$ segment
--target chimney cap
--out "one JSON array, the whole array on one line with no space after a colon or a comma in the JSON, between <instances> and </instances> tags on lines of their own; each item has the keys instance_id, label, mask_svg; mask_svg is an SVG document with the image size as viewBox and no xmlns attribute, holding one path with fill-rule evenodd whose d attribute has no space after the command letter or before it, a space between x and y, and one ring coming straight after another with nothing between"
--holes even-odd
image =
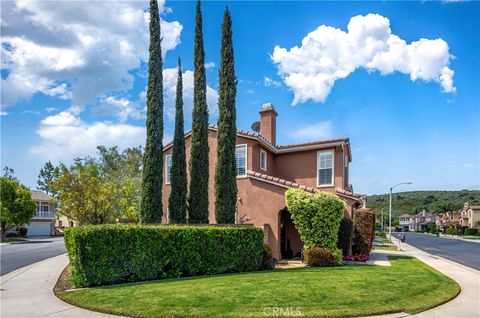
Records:
<instances>
[{"instance_id":1,"label":"chimney cap","mask_svg":"<svg viewBox=\"0 0 480 318\"><path fill-rule=\"evenodd\" d=\"M272 103L264 103L262 106L262 110L273 109L274 109L274 107Z\"/></svg>"}]
</instances>

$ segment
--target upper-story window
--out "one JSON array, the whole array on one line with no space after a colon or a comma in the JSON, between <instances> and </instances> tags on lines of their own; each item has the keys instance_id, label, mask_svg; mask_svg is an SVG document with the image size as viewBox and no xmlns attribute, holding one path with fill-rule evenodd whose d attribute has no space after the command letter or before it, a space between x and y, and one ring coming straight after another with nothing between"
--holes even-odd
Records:
<instances>
[{"instance_id":1,"label":"upper-story window","mask_svg":"<svg viewBox=\"0 0 480 318\"><path fill-rule=\"evenodd\" d=\"M260 149L260 169L267 171L267 152L262 149Z\"/></svg>"},{"instance_id":2,"label":"upper-story window","mask_svg":"<svg viewBox=\"0 0 480 318\"><path fill-rule=\"evenodd\" d=\"M242 177L246 176L247 162L247 146L246 144L244 145L237 145L236 148L235 156L236 162L236 171L237 177Z\"/></svg>"},{"instance_id":3,"label":"upper-story window","mask_svg":"<svg viewBox=\"0 0 480 318\"><path fill-rule=\"evenodd\" d=\"M172 155L167 155L166 157L165 174L165 182L166 184L170 184L171 169L172 163Z\"/></svg>"},{"instance_id":4,"label":"upper-story window","mask_svg":"<svg viewBox=\"0 0 480 318\"><path fill-rule=\"evenodd\" d=\"M328 150L326 151L319 151L317 155L317 186L321 187L322 186L333 186L333 177L334 159L334 155L333 150Z\"/></svg>"}]
</instances>

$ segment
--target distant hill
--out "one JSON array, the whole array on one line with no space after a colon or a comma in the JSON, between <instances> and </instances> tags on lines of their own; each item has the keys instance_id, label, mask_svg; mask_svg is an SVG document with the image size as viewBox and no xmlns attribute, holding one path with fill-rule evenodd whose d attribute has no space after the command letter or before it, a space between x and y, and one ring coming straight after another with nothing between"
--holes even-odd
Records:
<instances>
[{"instance_id":1,"label":"distant hill","mask_svg":"<svg viewBox=\"0 0 480 318\"><path fill-rule=\"evenodd\" d=\"M466 201L471 205L480 205L480 190L462 190L460 191L422 191L400 192L394 193L392 196L392 218L397 220L399 215L406 213L417 213L425 209L430 212L436 213L445 212L445 208L461 209ZM367 197L367 207L375 211L375 213L379 216L383 207L384 211L384 215L388 215L389 198L389 194L382 194L380 195L372 195Z\"/></svg>"}]
</instances>

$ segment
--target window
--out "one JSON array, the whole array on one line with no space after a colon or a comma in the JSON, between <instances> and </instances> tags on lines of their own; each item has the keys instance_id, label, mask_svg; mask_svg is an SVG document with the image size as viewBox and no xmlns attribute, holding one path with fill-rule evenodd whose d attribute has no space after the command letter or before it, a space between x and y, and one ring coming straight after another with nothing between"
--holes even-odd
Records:
<instances>
[{"instance_id":1,"label":"window","mask_svg":"<svg viewBox=\"0 0 480 318\"><path fill-rule=\"evenodd\" d=\"M42 202L41 205L41 211L44 212L49 212L49 204L45 202Z\"/></svg>"},{"instance_id":2,"label":"window","mask_svg":"<svg viewBox=\"0 0 480 318\"><path fill-rule=\"evenodd\" d=\"M333 186L333 161L334 155L332 149L327 151L318 151L317 164L318 173L317 176L317 186L321 187L322 186Z\"/></svg>"},{"instance_id":3,"label":"window","mask_svg":"<svg viewBox=\"0 0 480 318\"><path fill-rule=\"evenodd\" d=\"M166 165L165 170L166 168L165 177L165 182L166 184L170 184L171 167L172 165L172 155L167 155L166 158Z\"/></svg>"},{"instance_id":4,"label":"window","mask_svg":"<svg viewBox=\"0 0 480 318\"><path fill-rule=\"evenodd\" d=\"M260 169L267 171L267 154L264 150L260 149Z\"/></svg>"},{"instance_id":5,"label":"window","mask_svg":"<svg viewBox=\"0 0 480 318\"><path fill-rule=\"evenodd\" d=\"M246 176L246 169L247 163L246 165L247 155L247 145L237 145L235 154L236 164L237 177Z\"/></svg>"}]
</instances>

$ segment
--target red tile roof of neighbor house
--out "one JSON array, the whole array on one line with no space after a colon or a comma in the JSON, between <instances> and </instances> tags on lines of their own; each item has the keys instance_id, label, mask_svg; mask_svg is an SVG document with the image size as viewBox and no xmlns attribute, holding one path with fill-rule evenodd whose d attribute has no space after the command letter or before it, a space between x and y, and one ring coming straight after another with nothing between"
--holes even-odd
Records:
<instances>
[{"instance_id":1,"label":"red tile roof of neighbor house","mask_svg":"<svg viewBox=\"0 0 480 318\"><path fill-rule=\"evenodd\" d=\"M309 149L314 149L318 146L340 143L349 144L349 138L342 138L323 140L316 141L303 143L282 145L274 145L266 139L261 135L257 133L249 131L243 130L237 130L237 135L255 139L259 140L263 144L270 150L275 153L291 152L296 151L301 151ZM164 151L171 147L173 144L173 140L164 146ZM209 125L209 129L215 131L218 129L217 125ZM191 134L191 130L184 134L184 138L188 138ZM348 147L348 154L350 161L352 157L350 147Z\"/></svg>"},{"instance_id":2,"label":"red tile roof of neighbor house","mask_svg":"<svg viewBox=\"0 0 480 318\"><path fill-rule=\"evenodd\" d=\"M289 188L297 188L313 193L320 191L320 190L293 182L283 179L250 170L247 170L247 176L251 178L269 183L275 185L282 187ZM336 193L339 195L351 198L355 200L360 200L363 196L340 188L336 188Z\"/></svg>"}]
</instances>

